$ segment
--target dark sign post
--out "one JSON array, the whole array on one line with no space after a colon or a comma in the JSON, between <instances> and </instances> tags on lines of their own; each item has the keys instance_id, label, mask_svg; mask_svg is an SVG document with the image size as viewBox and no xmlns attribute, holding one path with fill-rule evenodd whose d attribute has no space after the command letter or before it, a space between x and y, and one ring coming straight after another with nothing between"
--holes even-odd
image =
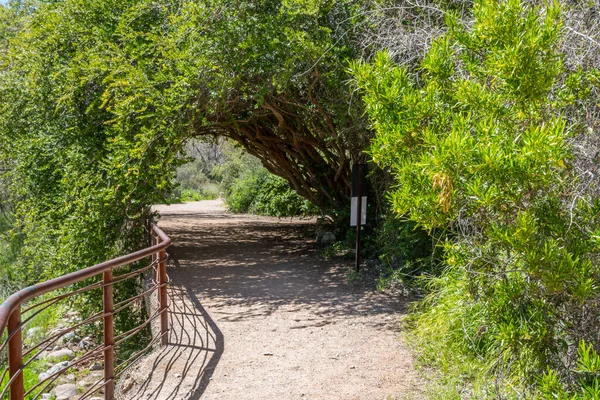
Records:
<instances>
[{"instance_id":1,"label":"dark sign post","mask_svg":"<svg viewBox=\"0 0 600 400\"><path fill-rule=\"evenodd\" d=\"M367 197L362 195L365 190L366 164L353 164L353 182L352 191L351 214L351 226L356 226L356 255L355 262L357 273L360 269L361 234L361 226L366 223L366 207Z\"/></svg>"}]
</instances>

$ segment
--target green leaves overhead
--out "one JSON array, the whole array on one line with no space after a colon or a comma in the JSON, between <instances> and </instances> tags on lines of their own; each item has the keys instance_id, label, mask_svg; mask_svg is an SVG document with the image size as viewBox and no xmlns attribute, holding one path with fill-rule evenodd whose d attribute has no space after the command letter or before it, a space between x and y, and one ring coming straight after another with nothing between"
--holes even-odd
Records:
<instances>
[{"instance_id":1,"label":"green leaves overhead","mask_svg":"<svg viewBox=\"0 0 600 400\"><path fill-rule=\"evenodd\" d=\"M180 152L186 139L198 135L228 135L264 160L268 169L285 177L305 196L324 205L345 201L349 158L360 151L361 141L350 141L361 130L360 113L349 113L346 103L338 100L350 96L345 86L344 58L353 56L347 22L363 7L359 1L275 1L243 2L233 1L68 0L56 2L36 1L31 7L17 4L0 8L0 112L0 161L11 164L15 195L19 202L19 217L27 237L24 264L49 276L86 266L141 245L144 218L150 213L150 205L162 201L171 188L175 168L180 162ZM12 29L11 15L19 15Z\"/></svg>"}]
</instances>

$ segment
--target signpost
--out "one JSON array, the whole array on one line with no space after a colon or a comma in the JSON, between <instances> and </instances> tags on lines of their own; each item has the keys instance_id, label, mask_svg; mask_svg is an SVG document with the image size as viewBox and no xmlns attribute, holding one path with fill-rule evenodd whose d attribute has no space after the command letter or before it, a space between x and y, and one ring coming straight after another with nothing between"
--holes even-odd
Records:
<instances>
[{"instance_id":1,"label":"signpost","mask_svg":"<svg viewBox=\"0 0 600 400\"><path fill-rule=\"evenodd\" d=\"M360 269L361 234L361 226L366 225L367 196L362 195L365 191L366 164L353 164L353 177L350 226L356 226L356 255L355 262L357 273Z\"/></svg>"}]
</instances>

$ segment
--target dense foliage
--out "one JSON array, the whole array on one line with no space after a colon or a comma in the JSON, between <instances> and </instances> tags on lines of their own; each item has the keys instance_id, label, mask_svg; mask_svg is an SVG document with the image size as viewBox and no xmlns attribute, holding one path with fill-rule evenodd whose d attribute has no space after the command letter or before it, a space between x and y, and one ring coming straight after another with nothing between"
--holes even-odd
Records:
<instances>
[{"instance_id":1,"label":"dense foliage","mask_svg":"<svg viewBox=\"0 0 600 400\"><path fill-rule=\"evenodd\" d=\"M443 373L442 386L435 388L434 398L599 398L600 305L600 187L598 183L600 144L600 4L595 0L552 3L514 0L438 1L380 3L356 0L199 1L185 0L28 0L0 7L0 263L0 278L25 283L62 274L144 246L151 205L192 190L198 192L218 181L232 211L284 216L315 212L314 204L347 226L350 164L370 158L382 169L372 168L370 198L375 200L366 245L380 254L388 277L426 278L428 294L411 319L412 337L424 361ZM231 138L245 150L224 161L222 154L199 151L192 163L186 154L197 137ZM118 297L132 296L138 287L120 287ZM93 297L80 306L97 307ZM347 85L353 76L357 90Z\"/></svg>"},{"instance_id":2,"label":"dense foliage","mask_svg":"<svg viewBox=\"0 0 600 400\"><path fill-rule=\"evenodd\" d=\"M168 202L183 202L188 201L211 200L219 198L219 187L217 183L212 181L211 177L206 175L204 171L204 164L200 159L195 159L177 168L176 173L176 187L172 189Z\"/></svg>"},{"instance_id":3,"label":"dense foliage","mask_svg":"<svg viewBox=\"0 0 600 400\"><path fill-rule=\"evenodd\" d=\"M0 121L1 163L10 163L14 196L18 199L17 218L26 238L22 260L24 276L48 277L97 262L115 254L139 247L145 220L153 203L160 202L173 187L174 174L185 140L196 135L225 135L236 139L271 171L285 177L298 192L318 205L334 208L346 202L349 162L361 151L361 116L345 101L350 95L342 82L348 77L343 67L345 57L353 57L349 28L361 6L351 1L325 2L313 1L239 2L68 0L56 2L39 1L29 10L16 1L9 11L22 13L21 27L13 32L2 53Z\"/></svg>"},{"instance_id":4,"label":"dense foliage","mask_svg":"<svg viewBox=\"0 0 600 400\"><path fill-rule=\"evenodd\" d=\"M517 0L503 2L481 0L474 3L472 24L464 24L455 12L446 13L447 32L434 40L417 70L395 65L387 53L380 53L369 63L356 63L352 66L376 134L370 151L376 163L391 170L396 179L391 195L394 210L416 222L420 227L443 232L438 239L443 244L445 273L430 282L430 294L413 320L414 332L429 361L462 381L475 380L475 396L513 398L535 394L538 381L549 368L566 391L577 385L577 346L582 339L596 347L599 343L595 328L600 324L598 246L600 200L589 189L590 182L577 170L573 140L591 134L584 121L569 120L568 109L600 84L598 70L565 73L560 52L562 18L559 4L549 4L542 8L525 5ZM597 384L593 389L593 396L600 396Z\"/></svg>"},{"instance_id":5,"label":"dense foliage","mask_svg":"<svg viewBox=\"0 0 600 400\"><path fill-rule=\"evenodd\" d=\"M225 163L217 169L216 173L220 178L225 202L230 211L237 213L247 213L279 217L287 217L313 215L318 214L318 209L307 200L298 195L287 181L268 172L260 163L258 159L237 149L231 149Z\"/></svg>"},{"instance_id":6,"label":"dense foliage","mask_svg":"<svg viewBox=\"0 0 600 400\"><path fill-rule=\"evenodd\" d=\"M281 217L316 215L320 210L298 194L285 179L272 174L262 166L260 160L246 152L232 142L223 139L215 141L193 140L186 145L187 162L176 169L175 185L168 199L168 203L177 202L207 200L222 197L230 211L237 213L245 213Z\"/></svg>"},{"instance_id":7,"label":"dense foliage","mask_svg":"<svg viewBox=\"0 0 600 400\"><path fill-rule=\"evenodd\" d=\"M239 141L248 151L259 156L269 170L285 177L303 196L324 207L334 209L346 202L349 164L361 151L362 116L346 103L344 59L352 56L348 30L361 7L358 2L283 1L279 2L106 0L31 1L14 1L0 10L0 163L10 187L10 198L14 201L13 230L23 239L17 263L11 269L11 278L22 286L86 267L147 245L146 228L152 205L164 201L175 186L176 167L184 161L182 151L187 140L195 136L226 135ZM116 291L116 302L134 295L139 289L134 285L124 285ZM124 330L139 316L134 313L119 313L117 324ZM78 307L97 308L100 304L94 294Z\"/></svg>"}]
</instances>

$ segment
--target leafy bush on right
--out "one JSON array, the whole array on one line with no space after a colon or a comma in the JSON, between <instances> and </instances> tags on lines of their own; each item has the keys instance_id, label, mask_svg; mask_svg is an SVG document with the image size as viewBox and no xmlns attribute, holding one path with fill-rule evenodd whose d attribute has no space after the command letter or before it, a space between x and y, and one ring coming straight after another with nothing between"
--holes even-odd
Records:
<instances>
[{"instance_id":1,"label":"leafy bush on right","mask_svg":"<svg viewBox=\"0 0 600 400\"><path fill-rule=\"evenodd\" d=\"M446 17L447 32L434 41L416 72L395 64L387 53L380 53L369 63L354 62L351 66L376 135L369 150L375 162L391 171L396 180L390 195L394 211L434 234L443 251L444 273L429 280L430 293L412 318L413 338L422 351L422 360L445 374L445 393L452 398L546 398L580 393L581 373L578 369L578 343L584 341L597 350L600 345L600 284L598 263L600 236L600 201L596 194L598 185L588 177L597 171L597 160L587 160L593 170L583 171L577 144L593 140L591 130L569 110L581 104L599 82L597 70L566 73L560 52L562 16L558 3L535 7L516 0L501 1L479 0L474 3L472 24L466 24L450 11ZM551 369L554 385L540 385Z\"/></svg>"}]
</instances>

